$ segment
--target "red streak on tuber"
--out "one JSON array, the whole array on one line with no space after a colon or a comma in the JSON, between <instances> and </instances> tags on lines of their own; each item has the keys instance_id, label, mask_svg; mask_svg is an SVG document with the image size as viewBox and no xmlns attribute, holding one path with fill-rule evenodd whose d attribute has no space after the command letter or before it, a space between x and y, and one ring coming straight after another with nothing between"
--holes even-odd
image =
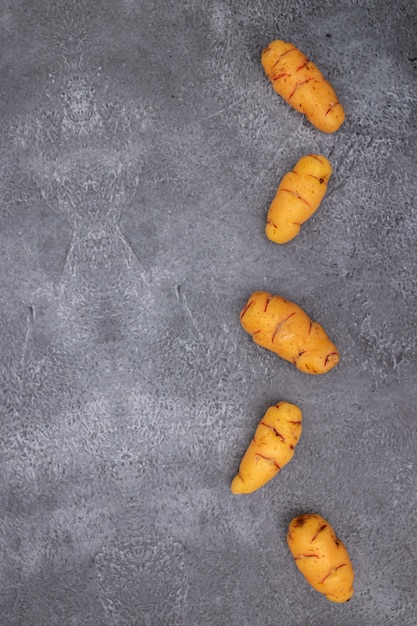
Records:
<instances>
[{"instance_id":1,"label":"red streak on tuber","mask_svg":"<svg viewBox=\"0 0 417 626\"><path fill-rule=\"evenodd\" d=\"M315 78L311 77L307 79L296 84L293 91L292 92L289 96L288 99L289 100L293 97L298 88L304 84L305 84L309 82Z\"/></svg>"},{"instance_id":2,"label":"red streak on tuber","mask_svg":"<svg viewBox=\"0 0 417 626\"><path fill-rule=\"evenodd\" d=\"M268 311L267 310L267 308L271 299L271 297L268 297L266 300L265 306L264 308L264 312Z\"/></svg>"},{"instance_id":3,"label":"red streak on tuber","mask_svg":"<svg viewBox=\"0 0 417 626\"><path fill-rule=\"evenodd\" d=\"M323 160L318 156L315 154L311 154L308 156L310 156L315 159L319 161L322 164L324 164Z\"/></svg>"},{"instance_id":4,"label":"red streak on tuber","mask_svg":"<svg viewBox=\"0 0 417 626\"><path fill-rule=\"evenodd\" d=\"M330 356L335 355L337 355L337 352L333 352L329 353L326 357L324 361L324 366L326 367L327 364L330 357Z\"/></svg>"},{"instance_id":5,"label":"red streak on tuber","mask_svg":"<svg viewBox=\"0 0 417 626\"><path fill-rule=\"evenodd\" d=\"M289 74L284 72L276 76L274 76L272 77L272 81L276 81L286 76L289 76Z\"/></svg>"},{"instance_id":6,"label":"red streak on tuber","mask_svg":"<svg viewBox=\"0 0 417 626\"><path fill-rule=\"evenodd\" d=\"M311 557L319 558L319 555L315 554L301 554L296 557L294 557L294 560L298 560L304 558L313 558Z\"/></svg>"},{"instance_id":7,"label":"red streak on tuber","mask_svg":"<svg viewBox=\"0 0 417 626\"><path fill-rule=\"evenodd\" d=\"M253 303L253 300L250 300L245 306L240 315L240 317L241 321L243 317L246 313L249 308Z\"/></svg>"},{"instance_id":8,"label":"red streak on tuber","mask_svg":"<svg viewBox=\"0 0 417 626\"><path fill-rule=\"evenodd\" d=\"M330 107L328 109L325 114L325 118L336 106L341 106L339 102L335 102L337 103L331 103Z\"/></svg>"},{"instance_id":9,"label":"red streak on tuber","mask_svg":"<svg viewBox=\"0 0 417 626\"><path fill-rule=\"evenodd\" d=\"M310 541L310 543L314 542L314 541L317 537L320 532L322 532L326 527L327 529L327 524L323 524L317 531L314 536Z\"/></svg>"},{"instance_id":10,"label":"red streak on tuber","mask_svg":"<svg viewBox=\"0 0 417 626\"><path fill-rule=\"evenodd\" d=\"M276 466L279 471L281 468L275 459L271 458L272 457L267 457L257 452L256 455L256 456L264 459L272 463Z\"/></svg>"},{"instance_id":11,"label":"red streak on tuber","mask_svg":"<svg viewBox=\"0 0 417 626\"><path fill-rule=\"evenodd\" d=\"M321 183L325 182L323 181L325 180L321 177L316 176L312 174L308 174L308 176L317 180Z\"/></svg>"},{"instance_id":12,"label":"red streak on tuber","mask_svg":"<svg viewBox=\"0 0 417 626\"><path fill-rule=\"evenodd\" d=\"M297 72L299 71L307 65L309 60L306 58L305 62L298 67L295 71Z\"/></svg>"},{"instance_id":13,"label":"red streak on tuber","mask_svg":"<svg viewBox=\"0 0 417 626\"><path fill-rule=\"evenodd\" d=\"M295 312L292 312L292 313L285 318L285 319L278 323L276 327L272 336L272 342L273 344L276 335L286 322L294 315L295 315Z\"/></svg>"},{"instance_id":14,"label":"red streak on tuber","mask_svg":"<svg viewBox=\"0 0 417 626\"><path fill-rule=\"evenodd\" d=\"M284 442L285 442L285 438L282 434L278 432L276 428L271 425L265 423L265 422L262 421L259 423L270 429L274 431L275 434Z\"/></svg>"},{"instance_id":15,"label":"red streak on tuber","mask_svg":"<svg viewBox=\"0 0 417 626\"><path fill-rule=\"evenodd\" d=\"M275 67L280 61L282 57L291 52L298 49L295 47L293 47L279 55L278 59L277 60L273 65L272 67ZM266 53L270 48L269 45L265 50L264 52Z\"/></svg>"},{"instance_id":16,"label":"red streak on tuber","mask_svg":"<svg viewBox=\"0 0 417 626\"><path fill-rule=\"evenodd\" d=\"M283 188L279 191L287 192L289 193L298 199L302 200L310 209L311 207L310 203L301 196L297 191L285 188Z\"/></svg>"},{"instance_id":17,"label":"red streak on tuber","mask_svg":"<svg viewBox=\"0 0 417 626\"><path fill-rule=\"evenodd\" d=\"M335 568L332 568L329 572L320 582L320 583L324 583L325 580L333 573L339 569L344 566L346 566L346 564L342 564Z\"/></svg>"}]
</instances>

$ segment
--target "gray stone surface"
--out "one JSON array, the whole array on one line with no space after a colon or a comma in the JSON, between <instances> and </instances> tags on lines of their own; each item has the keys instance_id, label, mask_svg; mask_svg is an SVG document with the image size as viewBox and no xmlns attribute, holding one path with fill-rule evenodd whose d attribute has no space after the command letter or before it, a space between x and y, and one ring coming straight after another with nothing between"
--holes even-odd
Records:
<instances>
[{"instance_id":1,"label":"gray stone surface","mask_svg":"<svg viewBox=\"0 0 417 626\"><path fill-rule=\"evenodd\" d=\"M413 0L275 1L163 1L2 0L0 11L1 205L0 209L1 369L1 625L6 626L223 626L411 626L417 624L416 417L417 262L416 241L416 14ZM297 302L328 331L342 352L340 365L325 377L309 377L251 342L239 325L239 312L252 290L269 290ZM261 49L276 37L293 41L314 60L331 81L346 109L346 122L334 136L321 134L273 93L259 62ZM287 525L293 514L317 511L330 521L349 550L356 571L355 596L347 605L334 605L308 587L290 558L285 539ZM257 423L268 406L285 398L303 409L304 430L293 460L269 485L248 497L231 496L229 486ZM293 242L279 247L264 238L265 215L280 178L306 152L323 152L335 168L324 203Z\"/></svg>"}]
</instances>

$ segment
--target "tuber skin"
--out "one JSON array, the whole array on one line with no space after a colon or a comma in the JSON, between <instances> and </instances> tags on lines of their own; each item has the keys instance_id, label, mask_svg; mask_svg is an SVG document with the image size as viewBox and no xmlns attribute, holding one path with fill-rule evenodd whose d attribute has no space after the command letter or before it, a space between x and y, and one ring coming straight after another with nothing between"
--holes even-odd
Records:
<instances>
[{"instance_id":1,"label":"tuber skin","mask_svg":"<svg viewBox=\"0 0 417 626\"><path fill-rule=\"evenodd\" d=\"M338 130L344 121L345 115L343 107L340 103L332 86L324 77L316 65L311 61L293 44L280 40L274 40L261 53L261 62L266 74L271 81L274 90L289 104L298 111L305 115L312 124L322 132L332 133Z\"/></svg>"},{"instance_id":2,"label":"tuber skin","mask_svg":"<svg viewBox=\"0 0 417 626\"><path fill-rule=\"evenodd\" d=\"M259 489L272 479L293 457L294 451L302 432L302 412L296 405L281 401L277 405L269 407L256 429L254 437L244 455L240 464L238 473L231 483L231 490L233 494L249 494Z\"/></svg>"},{"instance_id":3,"label":"tuber skin","mask_svg":"<svg viewBox=\"0 0 417 626\"><path fill-rule=\"evenodd\" d=\"M278 244L283 244L293 239L299 233L301 225L310 218L313 213L318 209L326 192L328 181L332 173L332 167L327 158L319 154L310 154L302 157L297 163L292 171L285 174L280 183L277 191L268 211L265 233L268 239Z\"/></svg>"},{"instance_id":4,"label":"tuber skin","mask_svg":"<svg viewBox=\"0 0 417 626\"><path fill-rule=\"evenodd\" d=\"M321 516L317 514L304 514L296 517L290 522L287 537L287 543L296 565L310 585L319 592L325 595L328 600L337 603L342 603L350 600L354 593L353 585L354 579L354 572L349 555L343 543L339 540L330 524Z\"/></svg>"},{"instance_id":5,"label":"tuber skin","mask_svg":"<svg viewBox=\"0 0 417 626\"><path fill-rule=\"evenodd\" d=\"M251 335L254 342L264 348L272 351L284 359L294 364L300 371L310 374L323 374L328 372L339 363L339 353L336 347L319 324L311 320L308 316L298 305L278 296L263 291L253 292L240 314L240 321L243 329Z\"/></svg>"}]
</instances>

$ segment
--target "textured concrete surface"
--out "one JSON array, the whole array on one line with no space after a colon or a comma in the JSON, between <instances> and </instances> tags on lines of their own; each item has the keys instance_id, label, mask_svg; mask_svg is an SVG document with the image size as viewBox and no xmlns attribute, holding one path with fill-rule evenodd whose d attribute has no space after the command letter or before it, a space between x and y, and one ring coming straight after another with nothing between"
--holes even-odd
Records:
<instances>
[{"instance_id":1,"label":"textured concrete surface","mask_svg":"<svg viewBox=\"0 0 417 626\"><path fill-rule=\"evenodd\" d=\"M1 254L1 601L1 626L224 626L389 626L417 624L416 413L417 252L416 183L416 18L413 0L348 0L160 1L2 0L0 12ZM239 312L252 290L268 289L297 302L327 330L342 352L339 367L323 377L308 377L253 343L240 327ZM334 136L320 133L274 94L259 64L261 49L276 37L293 41L314 60L331 81L346 109L346 123ZM347 605L334 605L308 587L291 560L284 537L292 515L316 510L330 521L349 550L356 571L355 596ZM293 460L272 482L251 496L232 496L228 487L264 409L283 398L303 408L304 430ZM267 209L281 176L306 152L323 152L335 168L323 205L292 243L279 247L266 240L263 231Z\"/></svg>"}]
</instances>

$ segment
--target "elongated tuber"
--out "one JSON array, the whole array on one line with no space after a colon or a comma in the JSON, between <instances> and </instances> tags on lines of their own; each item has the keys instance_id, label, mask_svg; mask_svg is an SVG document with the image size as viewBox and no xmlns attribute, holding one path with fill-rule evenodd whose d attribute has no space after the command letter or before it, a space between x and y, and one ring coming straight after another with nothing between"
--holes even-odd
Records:
<instances>
[{"instance_id":1,"label":"elongated tuber","mask_svg":"<svg viewBox=\"0 0 417 626\"><path fill-rule=\"evenodd\" d=\"M316 590L325 595L329 601L340 603L348 601L353 595L354 572L349 555L343 543L339 540L330 524L321 516L317 514L304 514L296 517L290 522L287 537L288 546L298 568L312 587Z\"/></svg>"},{"instance_id":2,"label":"elongated tuber","mask_svg":"<svg viewBox=\"0 0 417 626\"><path fill-rule=\"evenodd\" d=\"M254 342L262 347L274 352L284 359L294 364L300 371L311 374L324 374L336 366L339 361L339 352L322 327L317 322L313 322L299 306L279 296L262 291L253 292L240 314L241 326L252 336Z\"/></svg>"},{"instance_id":3,"label":"elongated tuber","mask_svg":"<svg viewBox=\"0 0 417 626\"><path fill-rule=\"evenodd\" d=\"M281 245L291 240L299 233L301 225L318 209L327 189L327 184L332 172L332 167L327 158L319 154L311 154L302 157L297 163L292 171L285 174L280 183L276 194L269 208L265 232L268 239Z\"/></svg>"},{"instance_id":4,"label":"elongated tuber","mask_svg":"<svg viewBox=\"0 0 417 626\"><path fill-rule=\"evenodd\" d=\"M269 78L275 91L289 104L304 115L315 127L324 132L331 133L337 131L344 121L345 115L343 107L340 103L332 86L324 77L316 65L311 61L293 44L280 40L274 40L262 51L261 62L266 74Z\"/></svg>"},{"instance_id":5,"label":"elongated tuber","mask_svg":"<svg viewBox=\"0 0 417 626\"><path fill-rule=\"evenodd\" d=\"M285 402L281 402L269 408L258 425L253 438L241 461L238 473L231 483L231 491L235 494L249 494L260 488L272 479L292 458L294 454L294 449L299 440L302 430L302 412L296 405Z\"/></svg>"}]
</instances>

